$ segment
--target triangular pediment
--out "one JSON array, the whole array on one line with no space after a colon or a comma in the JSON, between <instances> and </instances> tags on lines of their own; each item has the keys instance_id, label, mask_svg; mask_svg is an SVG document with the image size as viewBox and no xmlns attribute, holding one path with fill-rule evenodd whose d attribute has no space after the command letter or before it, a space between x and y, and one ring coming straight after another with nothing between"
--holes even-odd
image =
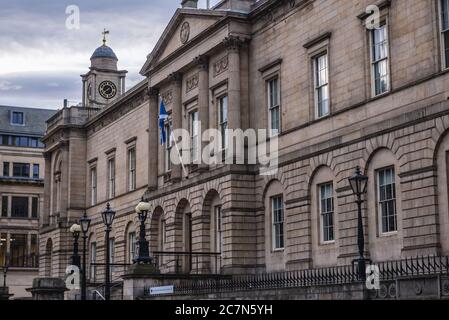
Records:
<instances>
[{"instance_id":1,"label":"triangular pediment","mask_svg":"<svg viewBox=\"0 0 449 320\"><path fill-rule=\"evenodd\" d=\"M223 12L209 10L191 9L178 9L163 33L150 55L147 56L147 60L141 71L143 75L149 67L166 58L179 49L186 45L201 34L218 22L226 14Z\"/></svg>"}]
</instances>

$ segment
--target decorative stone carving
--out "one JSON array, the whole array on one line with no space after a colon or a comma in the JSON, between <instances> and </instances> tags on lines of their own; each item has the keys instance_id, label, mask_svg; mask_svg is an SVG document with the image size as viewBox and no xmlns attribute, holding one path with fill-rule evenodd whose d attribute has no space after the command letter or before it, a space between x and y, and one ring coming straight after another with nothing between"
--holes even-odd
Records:
<instances>
[{"instance_id":1,"label":"decorative stone carving","mask_svg":"<svg viewBox=\"0 0 449 320\"><path fill-rule=\"evenodd\" d=\"M194 63L202 70L208 70L209 64L209 60L207 56L199 56L194 59Z\"/></svg>"},{"instance_id":2,"label":"decorative stone carving","mask_svg":"<svg viewBox=\"0 0 449 320\"><path fill-rule=\"evenodd\" d=\"M172 90L169 90L161 94L161 97L164 102L165 105L168 105L172 103L173 99L173 95Z\"/></svg>"},{"instance_id":3,"label":"decorative stone carving","mask_svg":"<svg viewBox=\"0 0 449 320\"><path fill-rule=\"evenodd\" d=\"M149 87L147 90L147 95L151 97L158 97L159 93L159 90L153 87Z\"/></svg>"},{"instance_id":4,"label":"decorative stone carving","mask_svg":"<svg viewBox=\"0 0 449 320\"><path fill-rule=\"evenodd\" d=\"M445 296L449 296L449 279L445 279L447 280L443 280L441 285L442 295Z\"/></svg>"},{"instance_id":5,"label":"decorative stone carving","mask_svg":"<svg viewBox=\"0 0 449 320\"><path fill-rule=\"evenodd\" d=\"M182 74L178 72L173 72L175 73L171 73L168 77L169 81L173 83L173 84L180 85L182 81Z\"/></svg>"},{"instance_id":6,"label":"decorative stone carving","mask_svg":"<svg viewBox=\"0 0 449 320\"><path fill-rule=\"evenodd\" d=\"M217 76L227 70L229 65L229 59L228 55L226 55L215 62L213 67L214 69L214 77Z\"/></svg>"},{"instance_id":7,"label":"decorative stone carving","mask_svg":"<svg viewBox=\"0 0 449 320\"><path fill-rule=\"evenodd\" d=\"M187 78L186 83L186 93L190 92L191 91L198 87L199 81L199 74L197 73L191 76L192 77Z\"/></svg>"},{"instance_id":8,"label":"decorative stone carving","mask_svg":"<svg viewBox=\"0 0 449 320\"><path fill-rule=\"evenodd\" d=\"M230 37L226 37L223 41L223 43L228 50L232 51L236 51L240 49L243 44L243 41L239 38L241 37L233 36L228 36Z\"/></svg>"},{"instance_id":9,"label":"decorative stone carving","mask_svg":"<svg viewBox=\"0 0 449 320\"><path fill-rule=\"evenodd\" d=\"M187 43L190 37L190 25L187 21L183 23L181 27L180 36L181 43L183 44Z\"/></svg>"}]
</instances>

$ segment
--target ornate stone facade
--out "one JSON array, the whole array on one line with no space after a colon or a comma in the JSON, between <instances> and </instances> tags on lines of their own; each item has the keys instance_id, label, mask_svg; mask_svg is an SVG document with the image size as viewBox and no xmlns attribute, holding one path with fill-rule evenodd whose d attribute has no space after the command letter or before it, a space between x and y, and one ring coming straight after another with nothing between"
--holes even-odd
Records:
<instances>
[{"instance_id":1,"label":"ornate stone facade","mask_svg":"<svg viewBox=\"0 0 449 320\"><path fill-rule=\"evenodd\" d=\"M58 255L52 261L52 275L62 276L70 246L66 228L86 210L94 220L89 242L96 244L96 261L103 261L104 231L99 214L108 201L118 212L113 228L116 262L130 263L130 236L136 229L135 205L143 195L151 203L152 213L147 225L152 253L157 257L162 272L191 272L239 274L308 269L350 264L357 256L357 209L348 179L359 165L370 180L363 212L367 256L375 263L419 255L449 255L448 170L449 130L448 73L440 57L443 45L440 38L437 1L400 0L379 2L383 22L387 23L388 69L380 88L373 73L371 57L372 30L366 29L364 11L371 1L303 0L298 1L266 0L260 2L229 0L219 4L225 8L237 4L247 11L179 9L140 72L148 79L114 104L79 126L62 125L47 133L46 142L59 133L68 144L68 150L60 148L61 138L47 145L47 151L53 153L50 169L61 163L62 200L59 217L41 231L41 250L51 240ZM227 100L227 129L267 128L275 123L279 125L279 171L271 176L262 176L257 165L218 164L185 173L179 165L167 165L166 146L159 143L158 112L160 97L145 95L148 87L158 90L165 102L173 128L189 128L190 114L198 110L203 129L219 127L219 109L225 96ZM105 151L115 148L116 184L115 196L109 200L107 158ZM324 101L317 98L319 87L316 82L317 65L326 72L327 112L319 113ZM129 191L128 150L136 149L137 178L136 187ZM89 181L93 166L97 175L96 200L92 205L92 187ZM48 193L47 216L53 217L55 198ZM190 35L185 42L180 39L185 21L190 23ZM209 68L202 68L196 62L198 55L206 57ZM210 253L193 262L194 253ZM386 295L392 295L396 289L386 286ZM197 74L198 86L188 85ZM273 105L275 91L280 98ZM134 136L134 144L125 143ZM406 42L415 50L405 49ZM193 252L190 257L180 253Z\"/></svg>"}]
</instances>

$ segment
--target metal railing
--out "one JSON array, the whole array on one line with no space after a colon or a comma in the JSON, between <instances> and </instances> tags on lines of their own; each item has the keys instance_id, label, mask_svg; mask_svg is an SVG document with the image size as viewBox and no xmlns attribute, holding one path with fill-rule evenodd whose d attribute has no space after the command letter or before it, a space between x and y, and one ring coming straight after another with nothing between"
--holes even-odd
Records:
<instances>
[{"instance_id":1,"label":"metal railing","mask_svg":"<svg viewBox=\"0 0 449 320\"><path fill-rule=\"evenodd\" d=\"M105 300L105 286L104 282L105 278L105 263L91 263L89 267L88 288L89 286L88 292L89 290L88 299L91 300ZM123 282L122 277L126 272L130 265L131 264L111 263L110 266L111 282L111 299L123 299Z\"/></svg>"},{"instance_id":2,"label":"metal railing","mask_svg":"<svg viewBox=\"0 0 449 320\"><path fill-rule=\"evenodd\" d=\"M335 266L334 267L272 273L268 273L253 275L249 275L233 276L232 279L206 279L184 280L174 287L174 294L202 294L231 291L239 291L292 288L306 287L328 285L336 285L356 283L363 281L358 277L357 265ZM449 257L426 256L428 257L421 257L407 258L402 260L372 263L379 268L379 277L380 281L387 281L394 280L405 277L412 277L430 275L449 275Z\"/></svg>"},{"instance_id":3,"label":"metal railing","mask_svg":"<svg viewBox=\"0 0 449 320\"><path fill-rule=\"evenodd\" d=\"M175 252L157 251L153 253L154 264L160 268L161 273L188 274L220 274L222 261L221 257L221 253L211 252Z\"/></svg>"}]
</instances>

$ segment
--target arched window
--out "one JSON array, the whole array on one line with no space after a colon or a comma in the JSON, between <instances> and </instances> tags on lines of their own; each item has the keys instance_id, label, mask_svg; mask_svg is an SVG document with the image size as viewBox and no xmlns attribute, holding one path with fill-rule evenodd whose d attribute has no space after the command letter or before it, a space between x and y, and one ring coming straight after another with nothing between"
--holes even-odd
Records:
<instances>
[{"instance_id":1,"label":"arched window","mask_svg":"<svg viewBox=\"0 0 449 320\"><path fill-rule=\"evenodd\" d=\"M336 192L336 183L334 172L328 167L322 166L315 171L312 177L310 185L311 205L311 214L312 256L314 267L321 267L337 265L338 249L338 221L337 216L338 210Z\"/></svg>"},{"instance_id":2,"label":"arched window","mask_svg":"<svg viewBox=\"0 0 449 320\"><path fill-rule=\"evenodd\" d=\"M395 155L389 149L383 148L376 151L371 157L367 165L368 185L367 191L368 219L368 229L369 249L371 257L374 261L379 261L397 259L401 257L402 243L401 197L400 186L399 169L398 162Z\"/></svg>"},{"instance_id":3,"label":"arched window","mask_svg":"<svg viewBox=\"0 0 449 320\"><path fill-rule=\"evenodd\" d=\"M284 249L286 246L286 222L284 189L281 183L277 180L272 180L266 188L264 195L265 215L265 260L267 271L272 271L285 270L285 262L286 254Z\"/></svg>"}]
</instances>

